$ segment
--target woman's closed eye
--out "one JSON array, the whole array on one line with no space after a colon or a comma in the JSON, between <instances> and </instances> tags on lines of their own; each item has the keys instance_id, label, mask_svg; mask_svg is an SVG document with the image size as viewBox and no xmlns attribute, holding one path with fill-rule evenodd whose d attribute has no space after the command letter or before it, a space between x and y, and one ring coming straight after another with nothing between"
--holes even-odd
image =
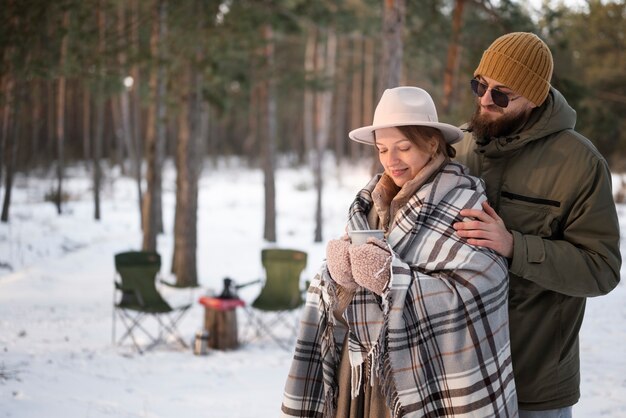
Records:
<instances>
[{"instance_id":1,"label":"woman's closed eye","mask_svg":"<svg viewBox=\"0 0 626 418\"><path fill-rule=\"evenodd\" d=\"M407 152L411 150L411 147L409 146L407 147L399 147L396 149L400 152ZM383 154L387 152L389 150L380 148L379 147L378 152L379 154Z\"/></svg>"}]
</instances>

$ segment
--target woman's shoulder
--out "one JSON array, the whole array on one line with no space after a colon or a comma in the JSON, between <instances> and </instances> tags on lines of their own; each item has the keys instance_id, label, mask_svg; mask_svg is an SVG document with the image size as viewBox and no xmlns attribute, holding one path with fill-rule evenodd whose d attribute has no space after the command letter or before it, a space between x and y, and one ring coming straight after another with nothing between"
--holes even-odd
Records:
<instances>
[{"instance_id":1,"label":"woman's shoulder","mask_svg":"<svg viewBox=\"0 0 626 418\"><path fill-rule=\"evenodd\" d=\"M469 174L469 169L461 163L457 161L448 161L441 169L441 181L454 185L454 189L466 189L481 193L485 193L485 186L484 181L480 178Z\"/></svg>"}]
</instances>

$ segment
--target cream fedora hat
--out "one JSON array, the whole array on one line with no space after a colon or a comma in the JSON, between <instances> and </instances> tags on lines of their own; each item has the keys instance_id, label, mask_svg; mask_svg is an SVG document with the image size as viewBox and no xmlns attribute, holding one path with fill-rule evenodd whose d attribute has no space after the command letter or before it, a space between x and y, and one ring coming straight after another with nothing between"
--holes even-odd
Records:
<instances>
[{"instance_id":1,"label":"cream fedora hat","mask_svg":"<svg viewBox=\"0 0 626 418\"><path fill-rule=\"evenodd\" d=\"M372 125L352 130L349 134L350 139L373 146L375 142L374 131L377 129L402 126L427 126L439 129L442 133L447 143L452 144L458 142L463 136L463 132L455 126L438 122L437 112L431 96L424 90L417 87L402 86L385 90L376 108Z\"/></svg>"}]
</instances>

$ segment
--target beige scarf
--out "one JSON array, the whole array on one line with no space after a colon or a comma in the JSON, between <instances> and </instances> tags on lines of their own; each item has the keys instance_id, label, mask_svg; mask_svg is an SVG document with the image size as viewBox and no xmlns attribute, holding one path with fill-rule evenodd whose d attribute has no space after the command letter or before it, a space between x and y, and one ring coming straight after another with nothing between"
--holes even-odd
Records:
<instances>
[{"instance_id":1,"label":"beige scarf","mask_svg":"<svg viewBox=\"0 0 626 418\"><path fill-rule=\"evenodd\" d=\"M374 209L369 212L367 217L369 225L373 229L381 229L385 230L385 237L394 224L391 223L398 209L404 206L420 187L430 181L432 176L440 169L443 164L449 162L448 158L443 156L441 153L436 153L416 175L413 179L408 181L400 189L385 172L376 185L372 193L372 197Z\"/></svg>"}]
</instances>

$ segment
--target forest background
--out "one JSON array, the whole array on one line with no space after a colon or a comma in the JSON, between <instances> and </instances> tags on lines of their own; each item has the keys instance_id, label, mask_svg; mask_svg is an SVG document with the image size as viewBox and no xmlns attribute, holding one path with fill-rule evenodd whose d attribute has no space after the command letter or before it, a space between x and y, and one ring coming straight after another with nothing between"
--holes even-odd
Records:
<instances>
[{"instance_id":1,"label":"forest background","mask_svg":"<svg viewBox=\"0 0 626 418\"><path fill-rule=\"evenodd\" d=\"M55 178L55 186L42 198L54 203L60 216L70 195L63 189L67 166L86 165L92 177L94 220L101 220L100 190L114 167L136 180L137 213L143 229L143 250L156 250L157 235L163 231L161 195L162 167L167 158L175 161L177 169L174 245L171 267L179 285L197 285L196 265L198 185L201 170L216 168L218 159L235 156L264 173L263 239L276 242L275 170L279 164L310 167L317 191L314 242L322 242L323 161L329 157L338 163L373 158L370 150L346 140L348 130L371 123L375 104L385 88L412 84L428 90L438 107L440 121L459 125L468 119L475 105L468 83L484 49L499 35L513 31L533 31L545 40L553 51L555 70L552 83L578 112L577 130L592 140L616 172L626 171L626 2L590 0L572 9L561 2L545 0L538 9L523 1L501 0L220 0L0 0L0 162L1 222L10 222L11 189L17 175Z\"/></svg>"}]
</instances>

